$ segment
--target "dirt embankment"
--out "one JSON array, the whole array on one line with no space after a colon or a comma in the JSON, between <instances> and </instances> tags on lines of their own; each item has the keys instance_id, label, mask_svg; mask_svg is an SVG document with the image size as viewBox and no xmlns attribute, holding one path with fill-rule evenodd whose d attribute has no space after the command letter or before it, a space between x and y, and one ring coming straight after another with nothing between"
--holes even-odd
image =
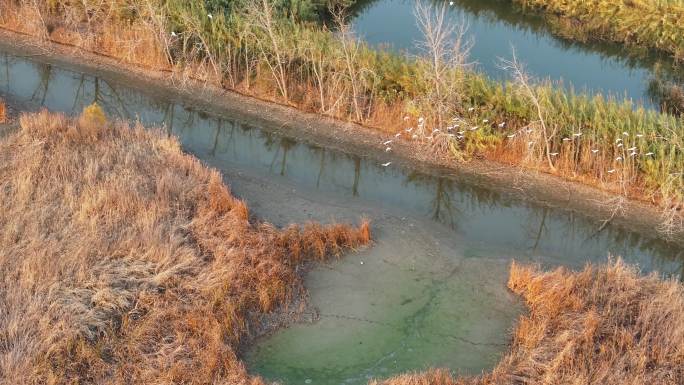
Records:
<instances>
[{"instance_id":1,"label":"dirt embankment","mask_svg":"<svg viewBox=\"0 0 684 385\"><path fill-rule=\"evenodd\" d=\"M476 160L465 163L456 163L445 157L435 155L429 146L401 140L395 141L392 153L386 153L382 143L391 138L377 130L341 121L213 87L201 82L187 79L181 80L172 73L142 69L74 47L61 45L0 29L0 48L22 55L28 55L40 60L109 78L145 92L176 98L207 112L228 113L237 120L247 121L269 131L383 162L390 160L396 165L419 170L426 173L452 177L460 181L487 186L500 192L522 199L571 210L654 237L663 235L661 231L665 218L662 211L647 202L634 201L596 188L548 174L490 161ZM681 214L670 219L670 226L665 235L673 242L684 246L684 228Z\"/></svg>"}]
</instances>

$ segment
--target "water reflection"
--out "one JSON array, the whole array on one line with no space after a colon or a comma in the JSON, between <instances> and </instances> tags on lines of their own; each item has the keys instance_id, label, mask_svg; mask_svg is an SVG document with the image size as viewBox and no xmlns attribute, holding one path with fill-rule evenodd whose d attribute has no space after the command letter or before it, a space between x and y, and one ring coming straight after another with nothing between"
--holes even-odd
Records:
<instances>
[{"instance_id":1,"label":"water reflection","mask_svg":"<svg viewBox=\"0 0 684 385\"><path fill-rule=\"evenodd\" d=\"M435 177L415 171L384 167L356 156L306 144L262 130L228 116L212 115L164 97L152 96L106 79L62 69L51 65L2 54L0 73L0 87L4 97L54 110L73 113L94 102L103 106L109 115L164 127L168 133L178 136L185 149L219 169L228 169L235 166L287 178L304 189L316 189L337 196L357 197L377 205L428 218L447 226L454 234L463 238L474 255L485 257L492 248L506 250L513 256L553 265L581 266L587 261L603 261L608 253L623 256L627 261L640 264L644 270L658 270L667 274L678 274L684 271L683 251L670 244L610 225L598 231L599 225L594 221L575 213L552 209L511 199L490 189L449 177Z\"/></svg>"},{"instance_id":2,"label":"water reflection","mask_svg":"<svg viewBox=\"0 0 684 385\"><path fill-rule=\"evenodd\" d=\"M498 57L511 57L511 46L515 46L518 57L526 64L526 68L535 76L563 82L576 88L631 98L647 105L660 106L659 100L652 98L648 91L648 83L657 70L659 79L681 82L683 72L668 55L654 53L645 49L632 48L610 43L582 43L553 36L551 26L541 17L524 13L509 1L493 0L455 0L450 12L453 23L466 21L475 44L471 51L471 57L486 74L497 79L506 76L498 67ZM415 51L415 41L422 39L413 14L414 0L364 0L357 1L352 9L352 23L355 30L371 44L388 46L400 50ZM438 5L445 2L434 0Z\"/></svg>"}]
</instances>

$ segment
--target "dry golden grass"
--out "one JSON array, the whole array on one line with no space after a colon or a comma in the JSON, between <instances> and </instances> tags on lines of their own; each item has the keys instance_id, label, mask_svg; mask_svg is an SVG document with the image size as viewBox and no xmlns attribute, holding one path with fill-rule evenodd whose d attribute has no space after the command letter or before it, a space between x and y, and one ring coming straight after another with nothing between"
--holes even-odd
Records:
<instances>
[{"instance_id":1,"label":"dry golden grass","mask_svg":"<svg viewBox=\"0 0 684 385\"><path fill-rule=\"evenodd\" d=\"M305 261L322 259L368 242L370 236L367 222L356 230L343 225L323 226L313 224L277 229L269 224L250 222L245 204L231 195L218 172L207 168L191 156L183 154L176 140L138 126L107 123L100 109L92 106L77 120L44 112L20 116L20 129L0 140L0 384L260 384L261 380L248 377L235 352L239 343L252 334L262 315L291 303L303 290L296 268Z\"/></svg>"},{"instance_id":2,"label":"dry golden grass","mask_svg":"<svg viewBox=\"0 0 684 385\"><path fill-rule=\"evenodd\" d=\"M545 274L534 268L511 265L509 288L524 298L529 309L529 314L520 318L514 333L511 350L491 373L481 377L454 379L445 371L437 370L422 374L411 374L384 381L385 385L475 384L684 384L684 286L674 281L664 281L655 276L641 277L634 268L619 261L600 267L587 266L583 271L574 273L561 268Z\"/></svg>"},{"instance_id":3,"label":"dry golden grass","mask_svg":"<svg viewBox=\"0 0 684 385\"><path fill-rule=\"evenodd\" d=\"M6 106L3 100L1 98L0 100L0 123L5 123L7 119L7 115Z\"/></svg>"}]
</instances>

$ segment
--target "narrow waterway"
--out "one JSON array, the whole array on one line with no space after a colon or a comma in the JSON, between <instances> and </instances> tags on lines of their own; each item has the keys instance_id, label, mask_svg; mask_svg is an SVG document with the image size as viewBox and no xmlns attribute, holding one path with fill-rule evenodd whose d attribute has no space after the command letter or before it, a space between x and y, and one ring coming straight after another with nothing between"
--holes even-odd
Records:
<instances>
[{"instance_id":1,"label":"narrow waterway","mask_svg":"<svg viewBox=\"0 0 684 385\"><path fill-rule=\"evenodd\" d=\"M511 260L577 268L589 261L603 262L611 255L618 255L648 271L656 270L666 275L680 274L684 268L684 252L674 245L611 225L599 230L601 223L575 213L512 199L485 187L472 185L456 178L438 177L408 169L381 166L378 162L300 142L227 115L205 113L203 107L190 105L166 92L144 89L101 74L88 74L50 64L39 57L22 57L0 52L0 96L28 109L46 108L71 114L96 101L110 117L134 120L160 127L179 137L184 149L222 171L231 189L248 203L256 217L281 225L308 220L354 222L364 215L373 221L374 246L329 264L316 267L305 279L314 313L307 317L317 321L299 323L260 340L244 357L251 372L288 384L362 384L367 380L430 367L447 367L457 373L476 374L493 367L505 349L516 317L525 309L506 289L507 270Z\"/></svg>"},{"instance_id":2,"label":"narrow waterway","mask_svg":"<svg viewBox=\"0 0 684 385\"><path fill-rule=\"evenodd\" d=\"M502 79L508 76L500 67L500 58L510 59L515 48L517 58L524 64L527 71L535 77L561 82L567 87L615 96L621 98L626 97L646 106L658 106L660 103L652 87L657 80L684 83L684 69L677 67L669 57L627 48L617 44L605 43L578 43L552 36L550 28L542 17L523 13L508 0L454 0L449 7L449 23L467 26L467 36L473 43L469 58L477 68L495 79ZM414 16L415 0L358 0L352 11L352 26L361 37L373 45L414 53L420 53L415 44L423 38ZM433 4L438 6L448 2L440 0L433 0Z\"/></svg>"}]
</instances>

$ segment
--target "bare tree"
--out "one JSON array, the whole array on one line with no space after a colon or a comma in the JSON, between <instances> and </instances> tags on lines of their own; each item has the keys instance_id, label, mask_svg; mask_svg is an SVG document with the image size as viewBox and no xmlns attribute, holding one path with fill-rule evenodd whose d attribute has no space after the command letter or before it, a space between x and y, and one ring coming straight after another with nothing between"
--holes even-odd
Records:
<instances>
[{"instance_id":1,"label":"bare tree","mask_svg":"<svg viewBox=\"0 0 684 385\"><path fill-rule=\"evenodd\" d=\"M428 105L435 109L437 124L441 128L446 117L460 101L462 80L465 67L469 65L467 61L472 42L466 40L467 25L463 20L457 24L453 23L448 16L448 7L446 3L436 6L424 1L417 1L414 11L418 26L422 33L424 39L416 44L423 54L422 58L427 60L428 68L425 74L429 83L428 100Z\"/></svg>"},{"instance_id":2,"label":"bare tree","mask_svg":"<svg viewBox=\"0 0 684 385\"><path fill-rule=\"evenodd\" d=\"M681 180L683 173L674 173L669 175L661 188L660 188L662 197L661 208L661 221L657 229L660 234L667 238L674 238L684 232L684 214L681 212L684 207L682 200L682 192L677 190L677 180Z\"/></svg>"},{"instance_id":3,"label":"bare tree","mask_svg":"<svg viewBox=\"0 0 684 385\"><path fill-rule=\"evenodd\" d=\"M287 74L285 55L283 50L285 43L277 28L274 18L274 13L273 6L269 0L252 0L247 10L254 26L266 35L270 47L264 47L260 38L256 39L264 59L273 75L279 90L286 102L289 102Z\"/></svg>"},{"instance_id":4,"label":"bare tree","mask_svg":"<svg viewBox=\"0 0 684 385\"><path fill-rule=\"evenodd\" d=\"M343 9L335 9L331 8L331 12L336 25L342 52L343 59L351 90L351 100L352 108L355 120L360 122L364 119L362 109L359 103L361 97L362 81L362 70L358 66L357 56L359 51L360 45L349 25L347 24Z\"/></svg>"},{"instance_id":5,"label":"bare tree","mask_svg":"<svg viewBox=\"0 0 684 385\"><path fill-rule=\"evenodd\" d=\"M545 113L535 89L531 85L530 77L524 70L523 66L518 60L516 56L515 49L512 49L512 60L500 59L500 67L504 70L510 72L514 80L519 87L521 91L530 101L535 107L542 131L545 150L545 156L549 166L552 170L556 169L551 159L551 142L556 133L556 128L550 133L545 120Z\"/></svg>"}]
</instances>

